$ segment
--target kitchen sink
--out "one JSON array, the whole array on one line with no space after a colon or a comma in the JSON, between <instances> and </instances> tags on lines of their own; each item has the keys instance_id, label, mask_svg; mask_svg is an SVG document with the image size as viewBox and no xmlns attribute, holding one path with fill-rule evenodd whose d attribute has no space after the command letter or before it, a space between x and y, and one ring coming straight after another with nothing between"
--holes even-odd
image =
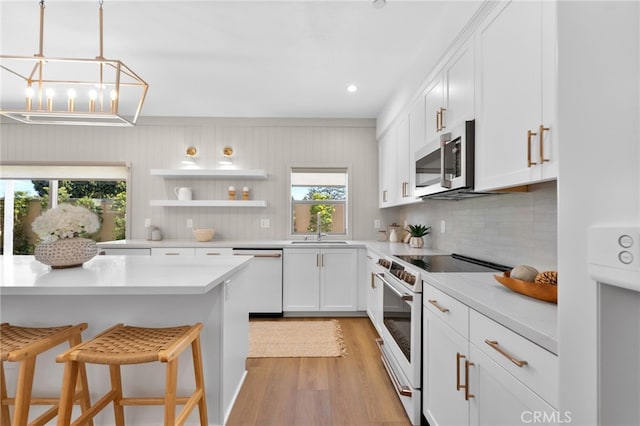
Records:
<instances>
[{"instance_id":1,"label":"kitchen sink","mask_svg":"<svg viewBox=\"0 0 640 426\"><path fill-rule=\"evenodd\" d=\"M289 242L292 244L347 244L347 241L327 240L319 240L321 241L315 240L294 240Z\"/></svg>"}]
</instances>

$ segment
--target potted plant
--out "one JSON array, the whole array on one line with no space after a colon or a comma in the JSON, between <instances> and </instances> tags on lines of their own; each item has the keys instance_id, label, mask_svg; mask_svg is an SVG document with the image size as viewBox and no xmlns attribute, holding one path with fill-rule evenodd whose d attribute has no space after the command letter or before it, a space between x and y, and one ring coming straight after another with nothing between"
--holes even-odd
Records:
<instances>
[{"instance_id":1,"label":"potted plant","mask_svg":"<svg viewBox=\"0 0 640 426\"><path fill-rule=\"evenodd\" d=\"M430 227L423 225L417 224L419 225L408 225L408 231L410 232L411 236L409 243L411 247L419 248L424 246L424 241L422 237L430 233Z\"/></svg>"},{"instance_id":2,"label":"potted plant","mask_svg":"<svg viewBox=\"0 0 640 426\"><path fill-rule=\"evenodd\" d=\"M97 248L94 241L84 237L98 231L100 223L97 215L84 207L67 204L62 204L57 207L47 211L33 221L32 228L41 241L36 247L34 253L36 260L57 269L81 266L85 262L97 255Z\"/></svg>"}]
</instances>

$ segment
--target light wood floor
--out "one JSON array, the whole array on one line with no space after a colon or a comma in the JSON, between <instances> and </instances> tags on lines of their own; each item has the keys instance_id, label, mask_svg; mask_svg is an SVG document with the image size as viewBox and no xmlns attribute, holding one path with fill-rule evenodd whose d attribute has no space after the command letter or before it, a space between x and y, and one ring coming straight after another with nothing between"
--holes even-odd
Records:
<instances>
[{"instance_id":1,"label":"light wood floor","mask_svg":"<svg viewBox=\"0 0 640 426\"><path fill-rule=\"evenodd\" d=\"M248 374L231 414L227 425L295 426L312 425L348 425L405 426L410 424L380 360L380 354L374 340L378 335L367 318L339 318L349 355L345 358L264 358L247 360ZM285 320L300 320L300 318L290 318Z\"/></svg>"}]
</instances>

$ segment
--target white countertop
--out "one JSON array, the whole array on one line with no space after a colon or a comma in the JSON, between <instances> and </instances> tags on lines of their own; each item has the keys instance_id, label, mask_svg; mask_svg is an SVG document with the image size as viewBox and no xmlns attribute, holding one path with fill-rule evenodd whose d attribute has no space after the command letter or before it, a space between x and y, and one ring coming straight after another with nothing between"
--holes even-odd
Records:
<instances>
[{"instance_id":1,"label":"white countertop","mask_svg":"<svg viewBox=\"0 0 640 426\"><path fill-rule=\"evenodd\" d=\"M234 273L248 264L252 260L252 256L186 257L173 258L146 256L96 256L81 267L62 269L53 269L35 260L34 256L0 256L0 294L4 296L13 295L173 295L204 294L225 280L230 278Z\"/></svg>"},{"instance_id":2,"label":"white countertop","mask_svg":"<svg viewBox=\"0 0 640 426\"><path fill-rule=\"evenodd\" d=\"M292 243L292 240L271 240L257 241L253 240L249 241L243 240L214 240L207 242L199 242L194 239L171 239L156 241L128 239L130 240L120 240L96 243L99 248L162 248L166 247L173 248L190 247L199 248L255 248L259 249L270 248L289 248L294 247L298 248L311 247L337 247L362 248L366 247L366 243L362 241L346 240L339 240L343 242L336 242L326 239L319 242L311 240L300 242L304 240L295 240L299 243Z\"/></svg>"}]
</instances>

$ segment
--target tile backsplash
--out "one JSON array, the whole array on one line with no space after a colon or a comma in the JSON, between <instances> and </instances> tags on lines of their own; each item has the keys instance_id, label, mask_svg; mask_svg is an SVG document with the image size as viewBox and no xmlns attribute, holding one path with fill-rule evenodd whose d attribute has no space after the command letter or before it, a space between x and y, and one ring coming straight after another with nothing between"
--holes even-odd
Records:
<instances>
[{"instance_id":1,"label":"tile backsplash","mask_svg":"<svg viewBox=\"0 0 640 426\"><path fill-rule=\"evenodd\" d=\"M398 223L402 224L406 220L409 224L422 223L432 227L430 235L426 237L426 243L436 249L461 254L508 265L527 264L535 267L539 270L557 270L557 198L556 181L531 186L529 192L515 193L505 193L458 201L442 201L428 200L421 203L399 208ZM441 233L441 221L445 221L445 232Z\"/></svg>"}]
</instances>

